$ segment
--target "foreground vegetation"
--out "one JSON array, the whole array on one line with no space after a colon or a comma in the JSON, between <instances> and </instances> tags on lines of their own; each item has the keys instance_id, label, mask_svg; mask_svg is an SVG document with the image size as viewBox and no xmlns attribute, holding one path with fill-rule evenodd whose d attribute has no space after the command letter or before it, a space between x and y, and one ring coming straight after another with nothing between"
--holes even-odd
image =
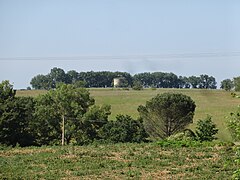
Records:
<instances>
[{"instance_id":1,"label":"foreground vegetation","mask_svg":"<svg viewBox=\"0 0 240 180\"><path fill-rule=\"evenodd\" d=\"M191 144L177 142L177 143L163 141L159 143L123 144L118 144L112 145L108 144L102 145L97 144L89 146L67 146L61 147L57 146L45 147L11 148L9 147L0 149L0 177L3 179L133 179L212 179L231 179L233 173L237 168L237 164L234 164L235 154L232 145L209 144L189 143Z\"/></svg>"},{"instance_id":2,"label":"foreground vegetation","mask_svg":"<svg viewBox=\"0 0 240 180\"><path fill-rule=\"evenodd\" d=\"M139 115L137 109L139 105L145 105L145 102L158 94L161 94L165 92L181 93L189 96L196 102L196 107L193 124L190 125L189 128L194 129L196 126L198 120L206 117L206 115L211 115L213 121L217 126L219 130L217 137L221 140L226 141L231 141L232 139L230 134L227 128L226 121L226 116L229 116L231 112L235 112L239 103L239 99L231 97L231 92L227 92L222 90L214 90L192 89L145 89L142 91L127 90L119 89L96 88L94 89L89 89L91 96L93 96L96 101L96 104L99 105L107 104L111 105L111 114L108 119L115 119L118 114L127 114L136 119ZM47 92L43 90L32 90L30 91L17 91L17 96L30 96L35 97L40 94L44 94Z\"/></svg>"}]
</instances>

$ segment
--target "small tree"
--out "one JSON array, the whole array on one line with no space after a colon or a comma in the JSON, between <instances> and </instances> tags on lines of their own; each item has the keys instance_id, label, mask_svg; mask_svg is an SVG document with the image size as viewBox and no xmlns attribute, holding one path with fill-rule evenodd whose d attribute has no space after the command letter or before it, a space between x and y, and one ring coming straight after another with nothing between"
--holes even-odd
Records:
<instances>
[{"instance_id":1,"label":"small tree","mask_svg":"<svg viewBox=\"0 0 240 180\"><path fill-rule=\"evenodd\" d=\"M181 94L167 93L159 94L155 97L148 101L147 101L145 106L139 106L138 110L141 118L143 119L145 129L151 137L156 138L161 138L163 139L183 130L188 124L193 122L193 118L196 105L192 99L188 96Z\"/></svg>"},{"instance_id":2,"label":"small tree","mask_svg":"<svg viewBox=\"0 0 240 180\"><path fill-rule=\"evenodd\" d=\"M201 120L201 119L197 122L196 133L198 140L203 141L212 141L217 138L214 136L218 133L218 129L216 128L216 124L213 123L211 119L212 119L211 116L207 116L205 119Z\"/></svg>"}]
</instances>

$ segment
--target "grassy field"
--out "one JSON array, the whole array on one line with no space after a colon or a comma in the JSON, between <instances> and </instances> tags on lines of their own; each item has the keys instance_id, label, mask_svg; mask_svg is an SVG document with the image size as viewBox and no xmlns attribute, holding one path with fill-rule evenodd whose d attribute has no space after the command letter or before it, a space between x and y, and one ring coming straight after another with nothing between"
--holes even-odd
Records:
<instances>
[{"instance_id":1,"label":"grassy field","mask_svg":"<svg viewBox=\"0 0 240 180\"><path fill-rule=\"evenodd\" d=\"M144 105L148 99L149 100L156 95L160 93L168 92L181 93L185 94L191 97L195 102L197 107L195 113L194 119L194 123L188 127L194 129L196 123L200 118L204 118L208 115L211 115L214 121L219 129L218 138L224 141L230 141L231 137L226 127L226 116L229 116L230 112L235 111L237 106L240 104L240 100L231 97L230 92L219 90L210 90L188 89L156 89L158 90L144 89L143 91L139 91L115 89L103 89L100 88L96 89L90 89L90 93L96 99L96 104L100 105L105 104L110 104L112 108L112 113L109 119L114 119L117 114L127 114L137 119L138 115L137 109L140 104ZM46 91L38 90L34 90L32 91L17 91L17 96L35 96L46 93Z\"/></svg>"},{"instance_id":2,"label":"grassy field","mask_svg":"<svg viewBox=\"0 0 240 180\"><path fill-rule=\"evenodd\" d=\"M234 152L232 147L215 145L211 146L183 147L169 147L161 146L156 143L126 144L104 145L79 146L51 147L5 148L0 149L0 178L3 179L217 179L221 180L226 179L230 179L233 173L237 168L234 162Z\"/></svg>"}]
</instances>

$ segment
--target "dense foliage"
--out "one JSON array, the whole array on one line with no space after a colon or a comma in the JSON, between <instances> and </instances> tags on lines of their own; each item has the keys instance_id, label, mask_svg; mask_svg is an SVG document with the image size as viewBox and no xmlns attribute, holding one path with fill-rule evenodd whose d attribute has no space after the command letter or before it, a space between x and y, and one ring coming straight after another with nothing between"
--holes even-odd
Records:
<instances>
[{"instance_id":1,"label":"dense foliage","mask_svg":"<svg viewBox=\"0 0 240 180\"><path fill-rule=\"evenodd\" d=\"M10 145L14 146L18 144L21 146L37 145L41 146L42 145L75 144L80 145L92 143L93 141L100 140L111 142L143 142L147 136L141 121L132 119L130 116L119 115L115 121L108 121L108 116L111 114L110 109L111 109L110 105L105 105L101 106L94 105L95 101L90 95L88 90L69 84L58 84L56 89L48 91L48 92L35 98L27 97L15 97L16 92L13 90L13 86L7 81L3 81L0 85L0 144Z\"/></svg>"},{"instance_id":2,"label":"dense foliage","mask_svg":"<svg viewBox=\"0 0 240 180\"><path fill-rule=\"evenodd\" d=\"M201 119L197 122L196 133L198 140L203 141L212 141L217 138L215 136L218 132L218 128L217 130L216 126L217 125L212 122L212 118L211 116L207 116L206 118L202 120L203 119Z\"/></svg>"},{"instance_id":3,"label":"dense foliage","mask_svg":"<svg viewBox=\"0 0 240 180\"><path fill-rule=\"evenodd\" d=\"M159 94L155 97L148 101L147 101L145 106L139 106L138 110L141 117L143 119L145 128L151 137L164 139L178 132L183 130L188 124L193 122L193 117L196 105L194 101L189 97L185 95L181 94L167 93L162 93L164 94Z\"/></svg>"},{"instance_id":4,"label":"dense foliage","mask_svg":"<svg viewBox=\"0 0 240 180\"><path fill-rule=\"evenodd\" d=\"M238 110L235 112L230 114L230 117L228 119L228 126L232 135L232 136L234 139L235 140L239 141L240 139L240 109L238 106Z\"/></svg>"},{"instance_id":5,"label":"dense foliage","mask_svg":"<svg viewBox=\"0 0 240 180\"><path fill-rule=\"evenodd\" d=\"M234 88L234 84L232 80L230 79L226 79L222 81L221 84L220 88L225 90L228 91L232 90Z\"/></svg>"},{"instance_id":6,"label":"dense foliage","mask_svg":"<svg viewBox=\"0 0 240 180\"><path fill-rule=\"evenodd\" d=\"M104 71L96 72L92 71L86 72L76 72L75 70L71 70L65 73L63 69L54 67L56 68L51 69L50 73L46 75L38 75L32 78L30 83L34 89L49 89L56 88L58 83L74 84L74 85L83 87L113 87L113 79L118 77L122 77L125 81L121 87L133 87L138 89L141 87L170 88L191 88L212 89L216 89L216 81L214 77L206 75L200 75L199 77L195 76L186 77L178 76L173 73L157 72L150 73L148 72L136 74L132 76L132 75L126 72L114 72Z\"/></svg>"},{"instance_id":7,"label":"dense foliage","mask_svg":"<svg viewBox=\"0 0 240 180\"><path fill-rule=\"evenodd\" d=\"M240 91L240 75L239 77L235 77L233 80L234 88L235 86L235 91Z\"/></svg>"},{"instance_id":8,"label":"dense foliage","mask_svg":"<svg viewBox=\"0 0 240 180\"><path fill-rule=\"evenodd\" d=\"M116 143L121 142L136 142L140 143L141 142L145 142L148 136L145 130L141 120L135 120L130 117L131 116L125 115L127 116L122 115L118 115L115 121L110 121L103 126L100 131L100 136L103 140Z\"/></svg>"},{"instance_id":9,"label":"dense foliage","mask_svg":"<svg viewBox=\"0 0 240 180\"><path fill-rule=\"evenodd\" d=\"M22 146L33 145L32 126L33 114L34 110L34 106L35 102L34 102L33 98L27 97L15 97L15 92L12 85L10 85L8 81L3 81L0 85L0 144L14 145L18 144Z\"/></svg>"}]
</instances>

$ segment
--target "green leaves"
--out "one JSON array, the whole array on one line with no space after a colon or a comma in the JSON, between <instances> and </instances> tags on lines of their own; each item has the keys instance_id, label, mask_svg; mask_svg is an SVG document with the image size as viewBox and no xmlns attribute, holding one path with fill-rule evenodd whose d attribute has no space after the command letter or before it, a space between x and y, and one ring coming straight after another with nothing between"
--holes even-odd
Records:
<instances>
[{"instance_id":1,"label":"green leaves","mask_svg":"<svg viewBox=\"0 0 240 180\"><path fill-rule=\"evenodd\" d=\"M228 127L231 133L233 138L236 140L240 140L240 109L239 106L237 112L233 113L231 113L227 123L228 123Z\"/></svg>"},{"instance_id":2,"label":"green leaves","mask_svg":"<svg viewBox=\"0 0 240 180\"><path fill-rule=\"evenodd\" d=\"M144 122L144 126L149 135L155 138L161 138L163 139L172 135L173 134L182 130L190 123L192 122L193 117L196 106L194 102L191 98L187 96L182 94L165 93L163 94L158 94L157 96L146 102L146 106L139 106L138 110L140 115Z\"/></svg>"},{"instance_id":3,"label":"green leaves","mask_svg":"<svg viewBox=\"0 0 240 180\"><path fill-rule=\"evenodd\" d=\"M217 138L214 136L218 133L218 129L217 129L215 124L212 122L211 117L212 116L207 116L205 119L201 120L201 119L197 122L196 133L198 140L203 141L212 141Z\"/></svg>"},{"instance_id":4,"label":"green leaves","mask_svg":"<svg viewBox=\"0 0 240 180\"><path fill-rule=\"evenodd\" d=\"M31 120L33 119L32 115L34 111L34 106L35 102L34 102L33 98L27 97L15 97L15 91L13 90L13 86L8 82L10 81L3 81L0 85L0 144L4 144L16 146L14 145L19 144L22 146L32 145L33 143L33 136L31 128Z\"/></svg>"},{"instance_id":5,"label":"green leaves","mask_svg":"<svg viewBox=\"0 0 240 180\"><path fill-rule=\"evenodd\" d=\"M118 115L115 121L110 121L103 126L100 130L99 134L102 139L106 141L109 141L114 143L123 142L136 142L138 143L146 141L146 139L148 136L144 128L141 120L135 120L130 117L131 116L125 115Z\"/></svg>"}]
</instances>

